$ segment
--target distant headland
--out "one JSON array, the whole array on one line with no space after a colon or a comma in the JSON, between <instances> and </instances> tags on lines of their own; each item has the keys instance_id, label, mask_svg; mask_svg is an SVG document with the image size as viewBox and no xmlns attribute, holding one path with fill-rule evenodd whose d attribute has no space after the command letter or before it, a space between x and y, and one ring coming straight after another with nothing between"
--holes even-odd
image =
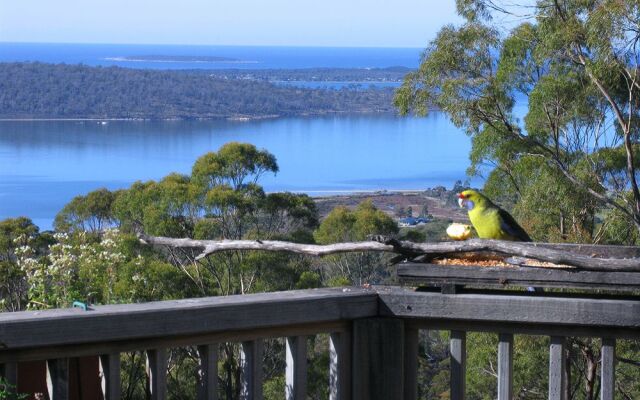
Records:
<instances>
[{"instance_id":1,"label":"distant headland","mask_svg":"<svg viewBox=\"0 0 640 400\"><path fill-rule=\"evenodd\" d=\"M135 55L133 56L128 56L106 57L103 59L111 61L142 62L173 63L249 63L258 63L258 61L244 60L234 58L214 56L194 56L172 55Z\"/></svg>"}]
</instances>

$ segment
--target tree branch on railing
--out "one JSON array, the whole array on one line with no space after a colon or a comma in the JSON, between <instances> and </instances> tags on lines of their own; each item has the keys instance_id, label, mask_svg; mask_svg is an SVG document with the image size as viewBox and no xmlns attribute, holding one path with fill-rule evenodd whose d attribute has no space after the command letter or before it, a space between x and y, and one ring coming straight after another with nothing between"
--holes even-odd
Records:
<instances>
[{"instance_id":1,"label":"tree branch on railing","mask_svg":"<svg viewBox=\"0 0 640 400\"><path fill-rule=\"evenodd\" d=\"M186 238L174 238L151 236L140 234L138 239L144 244L167 246L173 248L202 248L201 252L195 259L199 260L215 253L224 251L253 250L286 252L316 256L323 256L340 253L372 251L397 253L410 258L425 255L435 256L456 253L483 252L496 252L508 255L524 257L550 263L568 265L584 270L599 271L640 272L640 258L596 258L561 250L557 250L544 247L536 243L475 239L457 242L444 242L416 243L380 237L375 237L373 241L355 242L347 242L324 245L303 244L283 241L263 240L198 240Z\"/></svg>"}]
</instances>

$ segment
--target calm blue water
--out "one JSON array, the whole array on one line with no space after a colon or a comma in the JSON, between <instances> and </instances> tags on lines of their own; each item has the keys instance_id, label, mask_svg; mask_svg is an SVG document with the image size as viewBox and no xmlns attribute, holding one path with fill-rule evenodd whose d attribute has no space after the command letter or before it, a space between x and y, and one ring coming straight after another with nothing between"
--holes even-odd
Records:
<instances>
[{"instance_id":1,"label":"calm blue water","mask_svg":"<svg viewBox=\"0 0 640 400\"><path fill-rule=\"evenodd\" d=\"M31 217L42 229L49 229L56 213L73 197L101 187L114 189L127 187L136 180L159 179L171 172L189 173L192 165L198 157L230 141L248 142L272 152L277 158L281 171L275 176L267 176L261 181L268 191L299 191L316 195L333 192L387 189L422 189L438 185L450 186L458 179L464 179L470 147L469 138L451 124L443 114L435 113L426 118L402 118L390 116L358 116L291 118L243 122L225 121L202 121L110 122L106 125L90 122L57 121L53 122L0 122L0 219L24 215Z\"/></svg>"},{"instance_id":2,"label":"calm blue water","mask_svg":"<svg viewBox=\"0 0 640 400\"><path fill-rule=\"evenodd\" d=\"M0 62L35 61L53 63L84 64L92 66L116 66L134 68L165 69L264 69L323 68L379 68L395 66L417 68L422 49L416 48L342 48L320 47L267 47L245 46L197 46L175 45L125 45L103 44L48 44L26 43L0 43ZM242 61L238 63L220 62L169 62L123 61L119 59L125 57L150 55L173 56L198 56L221 57L236 59Z\"/></svg>"}]
</instances>

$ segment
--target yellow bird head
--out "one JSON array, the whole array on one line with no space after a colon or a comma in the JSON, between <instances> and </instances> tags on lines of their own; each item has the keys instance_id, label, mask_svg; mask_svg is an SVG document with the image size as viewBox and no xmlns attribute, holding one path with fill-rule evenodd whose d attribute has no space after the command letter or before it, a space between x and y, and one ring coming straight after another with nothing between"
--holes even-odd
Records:
<instances>
[{"instance_id":1,"label":"yellow bird head","mask_svg":"<svg viewBox=\"0 0 640 400\"><path fill-rule=\"evenodd\" d=\"M489 201L485 196L474 190L469 189L462 192L458 194L458 203L461 208L466 208L469 212L476 207L484 207Z\"/></svg>"}]
</instances>

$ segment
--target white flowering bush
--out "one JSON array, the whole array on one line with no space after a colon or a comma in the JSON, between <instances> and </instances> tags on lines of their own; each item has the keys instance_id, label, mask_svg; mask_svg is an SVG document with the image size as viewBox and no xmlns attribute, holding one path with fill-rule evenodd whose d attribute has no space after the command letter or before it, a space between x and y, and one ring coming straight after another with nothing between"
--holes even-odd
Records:
<instances>
[{"instance_id":1,"label":"white flowering bush","mask_svg":"<svg viewBox=\"0 0 640 400\"><path fill-rule=\"evenodd\" d=\"M100 237L82 232L71 234L57 232L54 236L56 242L49 246L47 256L37 258L34 251L28 244L16 248L17 264L26 277L28 291L27 296L29 300L28 308L43 308L67 306L75 300L94 303L108 303L114 301L114 290L119 270L128 259L119 248L123 239L117 230L113 229L104 231Z\"/></svg>"}]
</instances>

